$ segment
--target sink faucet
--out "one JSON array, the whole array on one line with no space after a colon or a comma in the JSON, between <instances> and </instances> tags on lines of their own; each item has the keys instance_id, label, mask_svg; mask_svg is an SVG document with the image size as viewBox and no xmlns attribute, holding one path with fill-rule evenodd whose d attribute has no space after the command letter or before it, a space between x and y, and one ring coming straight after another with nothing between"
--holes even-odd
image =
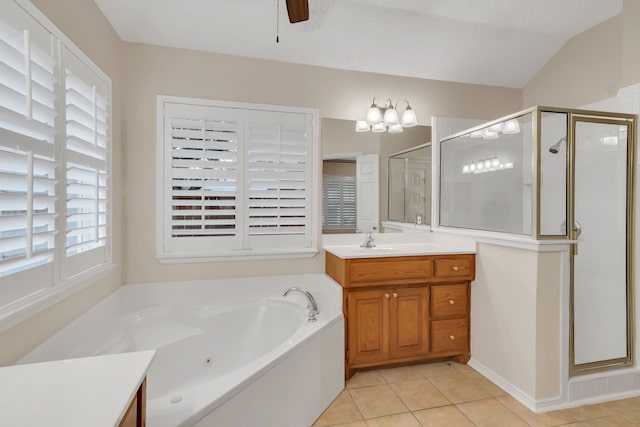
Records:
<instances>
[{"instance_id":1,"label":"sink faucet","mask_svg":"<svg viewBox=\"0 0 640 427\"><path fill-rule=\"evenodd\" d=\"M316 301L310 292L302 288L298 287L290 287L283 292L283 296L287 296L291 292L299 292L305 295L308 299L309 303L306 308L308 317L307 319L309 322L313 322L317 321L317 315L319 314L318 307Z\"/></svg>"},{"instance_id":2,"label":"sink faucet","mask_svg":"<svg viewBox=\"0 0 640 427\"><path fill-rule=\"evenodd\" d=\"M375 247L374 240L371 232L368 232L367 235L366 240L359 246L362 247L367 248L371 248Z\"/></svg>"}]
</instances>

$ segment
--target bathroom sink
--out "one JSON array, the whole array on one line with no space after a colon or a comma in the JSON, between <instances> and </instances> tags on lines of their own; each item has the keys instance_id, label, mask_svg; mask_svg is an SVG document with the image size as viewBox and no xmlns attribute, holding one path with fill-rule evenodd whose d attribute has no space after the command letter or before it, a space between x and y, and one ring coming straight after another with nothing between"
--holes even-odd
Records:
<instances>
[{"instance_id":1,"label":"bathroom sink","mask_svg":"<svg viewBox=\"0 0 640 427\"><path fill-rule=\"evenodd\" d=\"M375 246L370 248L362 247L358 244L344 245L326 245L324 249L340 258L378 257L395 256L428 255L447 253L473 253L473 251L465 250L461 250L433 243L376 243Z\"/></svg>"},{"instance_id":2,"label":"bathroom sink","mask_svg":"<svg viewBox=\"0 0 640 427\"><path fill-rule=\"evenodd\" d=\"M390 252L399 251L401 250L395 247L384 245L379 245L381 246L376 245L376 246L368 248L359 246L352 249L353 253L366 254L381 252Z\"/></svg>"}]
</instances>

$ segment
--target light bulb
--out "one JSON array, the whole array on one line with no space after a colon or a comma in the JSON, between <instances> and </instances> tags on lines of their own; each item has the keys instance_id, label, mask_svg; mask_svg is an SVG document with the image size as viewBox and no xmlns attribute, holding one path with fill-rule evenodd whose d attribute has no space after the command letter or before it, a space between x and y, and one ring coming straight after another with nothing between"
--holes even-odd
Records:
<instances>
[{"instance_id":1,"label":"light bulb","mask_svg":"<svg viewBox=\"0 0 640 427\"><path fill-rule=\"evenodd\" d=\"M479 171L483 171L484 167L484 164L482 160L481 160L476 163L476 169Z\"/></svg>"},{"instance_id":2,"label":"light bulb","mask_svg":"<svg viewBox=\"0 0 640 427\"><path fill-rule=\"evenodd\" d=\"M500 162L498 158L497 157L493 157L495 158L491 159L491 164L492 168L498 168L500 164Z\"/></svg>"},{"instance_id":3,"label":"light bulb","mask_svg":"<svg viewBox=\"0 0 640 427\"><path fill-rule=\"evenodd\" d=\"M476 164L472 162L469 166L470 173L471 172L475 172L476 170Z\"/></svg>"},{"instance_id":4,"label":"light bulb","mask_svg":"<svg viewBox=\"0 0 640 427\"><path fill-rule=\"evenodd\" d=\"M491 161L490 159L486 159L485 161L484 159L484 169L488 170L489 169L491 168Z\"/></svg>"},{"instance_id":5,"label":"light bulb","mask_svg":"<svg viewBox=\"0 0 640 427\"><path fill-rule=\"evenodd\" d=\"M374 101L367 113L366 118L367 123L370 125L374 125L380 123L382 120L382 115L380 110L375 103Z\"/></svg>"},{"instance_id":6,"label":"light bulb","mask_svg":"<svg viewBox=\"0 0 640 427\"><path fill-rule=\"evenodd\" d=\"M367 132L371 129L366 121L367 120L357 120L356 123L356 129L355 127L356 132Z\"/></svg>"},{"instance_id":7,"label":"light bulb","mask_svg":"<svg viewBox=\"0 0 640 427\"><path fill-rule=\"evenodd\" d=\"M488 129L490 128L488 128L484 130L482 137L484 139L497 139L499 136L497 132L493 132Z\"/></svg>"},{"instance_id":8,"label":"light bulb","mask_svg":"<svg viewBox=\"0 0 640 427\"><path fill-rule=\"evenodd\" d=\"M494 133L499 133L499 132L503 131L504 124L505 123L501 122L493 125L488 128L488 131Z\"/></svg>"},{"instance_id":9,"label":"light bulb","mask_svg":"<svg viewBox=\"0 0 640 427\"><path fill-rule=\"evenodd\" d=\"M417 125L417 118L415 113L409 105L405 110L402 115L402 126L405 127L412 127Z\"/></svg>"},{"instance_id":10,"label":"light bulb","mask_svg":"<svg viewBox=\"0 0 640 427\"><path fill-rule=\"evenodd\" d=\"M388 126L392 126L398 124L399 122L398 114L392 104L390 104L388 109L386 110L384 114L383 123Z\"/></svg>"},{"instance_id":11,"label":"light bulb","mask_svg":"<svg viewBox=\"0 0 640 427\"><path fill-rule=\"evenodd\" d=\"M384 132L386 131L386 127L383 122L378 122L380 123L374 124L371 128L372 132L379 133Z\"/></svg>"},{"instance_id":12,"label":"light bulb","mask_svg":"<svg viewBox=\"0 0 640 427\"><path fill-rule=\"evenodd\" d=\"M517 119L511 119L507 121L506 121L502 130L503 134L516 134L520 132L520 128L519 123Z\"/></svg>"},{"instance_id":13,"label":"light bulb","mask_svg":"<svg viewBox=\"0 0 640 427\"><path fill-rule=\"evenodd\" d=\"M399 124L389 126L388 131L390 133L398 133L403 132L403 128L402 124L398 123Z\"/></svg>"},{"instance_id":14,"label":"light bulb","mask_svg":"<svg viewBox=\"0 0 640 427\"><path fill-rule=\"evenodd\" d=\"M467 174L470 173L470 168L468 164L464 164L466 165L463 165L462 172L463 174Z\"/></svg>"}]
</instances>

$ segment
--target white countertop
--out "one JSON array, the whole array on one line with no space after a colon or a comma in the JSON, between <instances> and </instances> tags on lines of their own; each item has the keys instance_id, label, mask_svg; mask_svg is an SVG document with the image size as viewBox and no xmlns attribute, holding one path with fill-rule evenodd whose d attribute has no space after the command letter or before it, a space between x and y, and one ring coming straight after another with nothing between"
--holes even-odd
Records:
<instances>
[{"instance_id":1,"label":"white countertop","mask_svg":"<svg viewBox=\"0 0 640 427\"><path fill-rule=\"evenodd\" d=\"M433 243L388 243L384 244L378 244L371 248L366 248L356 244L338 245L327 245L323 247L324 250L342 259L382 257L414 256L427 255L460 254L471 254L475 253L475 249L461 246L450 246Z\"/></svg>"},{"instance_id":2,"label":"white countertop","mask_svg":"<svg viewBox=\"0 0 640 427\"><path fill-rule=\"evenodd\" d=\"M4 367L0 368L0 426L23 427L103 427L112 427L118 425L142 382L155 355L155 350L141 352L127 353Z\"/></svg>"}]
</instances>

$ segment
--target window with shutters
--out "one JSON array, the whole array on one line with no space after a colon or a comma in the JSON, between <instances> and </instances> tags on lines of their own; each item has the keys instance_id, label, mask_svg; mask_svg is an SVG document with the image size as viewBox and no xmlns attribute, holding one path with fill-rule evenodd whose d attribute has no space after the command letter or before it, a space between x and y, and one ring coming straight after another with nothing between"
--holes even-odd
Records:
<instances>
[{"instance_id":1,"label":"window with shutters","mask_svg":"<svg viewBox=\"0 0 640 427\"><path fill-rule=\"evenodd\" d=\"M356 228L356 176L325 174L322 181L323 185L322 202L322 225L324 233L355 232Z\"/></svg>"},{"instance_id":2,"label":"window with shutters","mask_svg":"<svg viewBox=\"0 0 640 427\"><path fill-rule=\"evenodd\" d=\"M315 163L317 146L315 133L317 112L313 110L160 96L158 100L159 203L158 258L162 260L206 260L219 257L232 257L315 254L317 233L312 213L315 209L314 190L317 181Z\"/></svg>"},{"instance_id":3,"label":"window with shutters","mask_svg":"<svg viewBox=\"0 0 640 427\"><path fill-rule=\"evenodd\" d=\"M36 9L30 3L18 0L2 2L0 9L0 320L8 318L13 313L50 300L52 296L67 293L89 280L89 276L110 262L109 243L109 212L110 80Z\"/></svg>"}]
</instances>

